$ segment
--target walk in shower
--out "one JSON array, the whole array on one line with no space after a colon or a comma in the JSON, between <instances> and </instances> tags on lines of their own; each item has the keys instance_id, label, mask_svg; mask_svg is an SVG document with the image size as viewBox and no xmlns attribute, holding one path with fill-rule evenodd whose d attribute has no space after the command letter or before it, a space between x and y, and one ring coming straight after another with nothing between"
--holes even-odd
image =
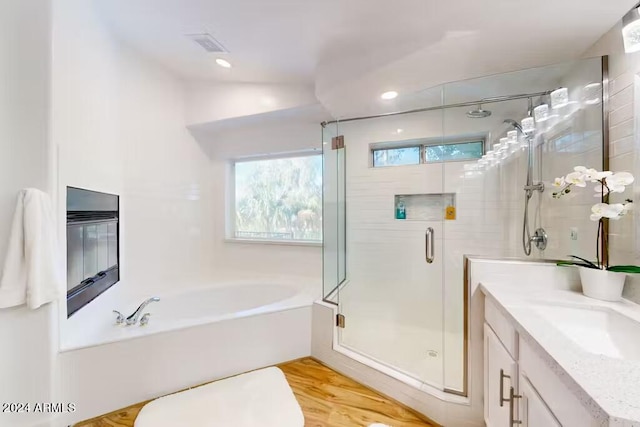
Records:
<instances>
[{"instance_id":1,"label":"walk in shower","mask_svg":"<svg viewBox=\"0 0 640 427\"><path fill-rule=\"evenodd\" d=\"M584 205L592 205L592 195L579 195L567 200L551 199L553 178L564 175L577 165L602 169L605 160L603 121L606 98L602 84L606 74L606 58L596 58L442 85L412 96L415 110L365 118L344 119L323 123L324 171L324 300L338 306L336 350L415 387L434 393L467 394L467 351L468 293L465 282L464 255L503 257L563 259L570 253L593 259L596 249L592 244L598 226L582 216Z\"/></svg>"}]
</instances>

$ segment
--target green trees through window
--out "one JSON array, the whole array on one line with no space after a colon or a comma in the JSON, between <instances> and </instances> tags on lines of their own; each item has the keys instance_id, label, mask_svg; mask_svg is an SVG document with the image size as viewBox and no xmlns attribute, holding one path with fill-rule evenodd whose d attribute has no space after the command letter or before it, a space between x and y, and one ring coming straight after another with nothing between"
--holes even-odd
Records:
<instances>
[{"instance_id":1,"label":"green trees through window","mask_svg":"<svg viewBox=\"0 0 640 427\"><path fill-rule=\"evenodd\" d=\"M235 237L247 239L322 241L322 155L307 155L305 156L235 162Z\"/></svg>"},{"instance_id":2,"label":"green trees through window","mask_svg":"<svg viewBox=\"0 0 640 427\"><path fill-rule=\"evenodd\" d=\"M372 149L373 167L416 165L423 163L428 163L471 160L481 158L483 154L484 141L472 141L468 142L437 144L414 145L405 147L393 148L376 148ZM420 154L423 149L424 155Z\"/></svg>"}]
</instances>

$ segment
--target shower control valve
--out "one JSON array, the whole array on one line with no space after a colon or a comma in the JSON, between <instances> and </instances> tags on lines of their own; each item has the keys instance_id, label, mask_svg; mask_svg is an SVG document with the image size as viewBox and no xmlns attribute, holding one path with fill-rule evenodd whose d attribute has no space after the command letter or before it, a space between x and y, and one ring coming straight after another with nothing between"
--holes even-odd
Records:
<instances>
[{"instance_id":1,"label":"shower control valve","mask_svg":"<svg viewBox=\"0 0 640 427\"><path fill-rule=\"evenodd\" d=\"M534 242L536 246L539 250L545 250L547 246L548 240L548 236L546 232L543 228L538 228L535 232L534 234L531 238L531 242Z\"/></svg>"}]
</instances>

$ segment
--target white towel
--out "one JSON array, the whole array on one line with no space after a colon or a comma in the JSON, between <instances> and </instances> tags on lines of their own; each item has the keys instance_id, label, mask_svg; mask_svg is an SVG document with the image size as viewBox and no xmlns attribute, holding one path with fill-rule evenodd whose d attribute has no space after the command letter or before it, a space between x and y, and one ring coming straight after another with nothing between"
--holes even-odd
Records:
<instances>
[{"instance_id":1,"label":"white towel","mask_svg":"<svg viewBox=\"0 0 640 427\"><path fill-rule=\"evenodd\" d=\"M4 308L27 304L29 308L35 309L56 299L64 285L63 279L64 275L62 271L56 235L56 229L52 206L49 196L40 190L29 188L20 191L13 220L8 249L0 282L0 308Z\"/></svg>"},{"instance_id":2,"label":"white towel","mask_svg":"<svg viewBox=\"0 0 640 427\"><path fill-rule=\"evenodd\" d=\"M275 367L271 367L225 379L175 394L159 398L145 405L135 420L135 427L173 427L177 426L194 427L303 427L305 423L302 411L282 371Z\"/></svg>"}]
</instances>

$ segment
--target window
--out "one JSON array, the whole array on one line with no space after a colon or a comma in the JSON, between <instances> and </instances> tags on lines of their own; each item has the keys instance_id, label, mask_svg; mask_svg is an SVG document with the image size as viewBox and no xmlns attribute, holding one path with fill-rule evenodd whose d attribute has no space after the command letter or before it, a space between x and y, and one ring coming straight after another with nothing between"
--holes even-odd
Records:
<instances>
[{"instance_id":1,"label":"window","mask_svg":"<svg viewBox=\"0 0 640 427\"><path fill-rule=\"evenodd\" d=\"M322 156L317 154L237 161L234 165L235 199L233 226L233 237L238 239L322 242Z\"/></svg>"},{"instance_id":2,"label":"window","mask_svg":"<svg viewBox=\"0 0 640 427\"><path fill-rule=\"evenodd\" d=\"M425 143L408 146L398 147L392 147L378 148L372 148L372 167L415 165L425 163L471 160L481 158L483 154L484 145L484 141L479 140L477 141L471 141L447 143L433 144Z\"/></svg>"},{"instance_id":3,"label":"window","mask_svg":"<svg viewBox=\"0 0 640 427\"><path fill-rule=\"evenodd\" d=\"M484 142L482 141L476 141L472 142L456 143L436 145L425 145L425 163L447 161L462 161L482 158Z\"/></svg>"},{"instance_id":4,"label":"window","mask_svg":"<svg viewBox=\"0 0 640 427\"><path fill-rule=\"evenodd\" d=\"M413 147L409 147L385 149L379 149L373 150L373 167L390 166L411 165L420 164L420 157L421 146L415 146Z\"/></svg>"}]
</instances>

